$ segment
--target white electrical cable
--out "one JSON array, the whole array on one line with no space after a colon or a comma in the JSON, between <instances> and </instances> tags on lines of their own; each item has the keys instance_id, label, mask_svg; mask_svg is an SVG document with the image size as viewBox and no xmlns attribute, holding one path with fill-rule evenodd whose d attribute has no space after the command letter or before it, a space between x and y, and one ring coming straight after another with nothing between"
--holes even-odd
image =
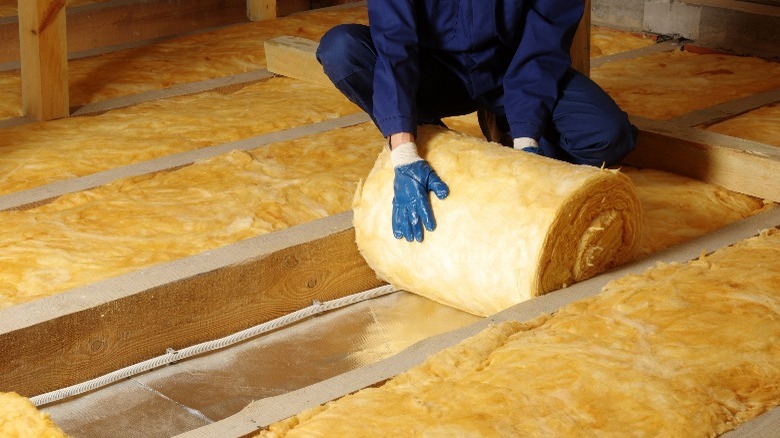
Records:
<instances>
[{"instance_id":1,"label":"white electrical cable","mask_svg":"<svg viewBox=\"0 0 780 438\"><path fill-rule=\"evenodd\" d=\"M311 306L219 339L202 343L177 351L169 348L166 354L121 369L91 380L30 398L33 403L39 407L66 398L94 390L118 381L164 365L170 364L184 359L230 346L256 336L299 321L308 317L370 299L390 294L398 291L394 287L388 285L322 303L315 300Z\"/></svg>"}]
</instances>

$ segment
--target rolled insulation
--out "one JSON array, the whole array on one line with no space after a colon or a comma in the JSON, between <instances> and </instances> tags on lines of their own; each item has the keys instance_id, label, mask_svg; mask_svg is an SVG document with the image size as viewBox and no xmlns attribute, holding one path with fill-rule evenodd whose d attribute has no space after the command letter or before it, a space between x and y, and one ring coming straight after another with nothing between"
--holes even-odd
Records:
<instances>
[{"instance_id":1,"label":"rolled insulation","mask_svg":"<svg viewBox=\"0 0 780 438\"><path fill-rule=\"evenodd\" d=\"M444 201L431 196L437 227L434 232L426 232L422 243L394 239L391 227L394 172L387 151L382 152L365 182L358 189L353 204L356 239L361 253L380 278L398 287L473 314L486 316L531 298L594 276L633 257L641 236L641 207L630 178L617 171L568 163L502 147L444 129L421 127L417 143L420 153L450 187L450 194Z\"/></svg>"}]
</instances>

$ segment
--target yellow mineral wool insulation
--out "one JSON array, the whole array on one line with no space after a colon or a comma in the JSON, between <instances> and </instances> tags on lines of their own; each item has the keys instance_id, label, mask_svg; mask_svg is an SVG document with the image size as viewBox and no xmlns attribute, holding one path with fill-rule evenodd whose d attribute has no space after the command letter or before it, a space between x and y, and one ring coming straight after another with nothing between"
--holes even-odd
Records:
<instances>
[{"instance_id":1,"label":"yellow mineral wool insulation","mask_svg":"<svg viewBox=\"0 0 780 438\"><path fill-rule=\"evenodd\" d=\"M640 275L629 275L609 283L599 295L573 303L555 313L522 324L513 321L490 327L476 336L430 357L426 362L376 388L365 389L271 426L261 437L386 436L490 436L523 437L633 436L714 437L780 404L780 297L776 291L780 280L780 231L771 230L687 264L661 264Z\"/></svg>"},{"instance_id":2,"label":"yellow mineral wool insulation","mask_svg":"<svg viewBox=\"0 0 780 438\"><path fill-rule=\"evenodd\" d=\"M155 263L198 252L200 248L213 247L255 234L240 227L247 216L267 222L268 229L282 228L286 224L277 224L272 212L284 213L286 207L272 202L287 195L265 192L261 200L251 194L265 189L252 184L258 178L273 187L289 190L283 183L288 165L293 169L323 165L325 170L317 178L325 178L334 185L320 192L323 204L307 208L337 212L348 209L354 182L368 174L379 151L368 146L381 139L370 123L292 142L288 153L283 143L264 150L263 161L275 169L266 176L255 176L251 169L261 165L251 160L248 171L240 169L248 155L237 153L195 166L155 176L134 178L95 190L63 196L53 204L25 211L0 213L3 224L0 233L0 308L145 267L147 262ZM711 231L736 219L752 214L762 206L761 201L708 184L662 172L627 168L624 172L634 180L643 209L644 235L638 254L645 254ZM304 143L321 149L314 154L301 152ZM219 229L231 228L233 233L215 237ZM338 155L323 157L319 153L335 154L334 145L341 151ZM218 211L213 219L203 211Z\"/></svg>"},{"instance_id":3,"label":"yellow mineral wool insulation","mask_svg":"<svg viewBox=\"0 0 780 438\"><path fill-rule=\"evenodd\" d=\"M753 215L767 206L763 200L727 190L719 186L703 182L671 173L652 169L640 169L628 166L623 166L619 169L630 178L634 184L643 210L643 234L637 255L644 256L711 232L737 220ZM780 138L778 131L780 124L780 105L772 109L757 110L755 115L745 115L746 123L756 129L751 133L741 131L739 123L730 124L722 129L732 129L731 135L738 133L745 138L750 136L759 141L769 138L775 133ZM443 120L449 128L479 138L483 138L477 122L476 113L464 116L452 117Z\"/></svg>"},{"instance_id":4,"label":"yellow mineral wool insulation","mask_svg":"<svg viewBox=\"0 0 780 438\"><path fill-rule=\"evenodd\" d=\"M777 103L765 106L735 117L710 126L706 128L707 130L723 134L768 144L780 147L780 104Z\"/></svg>"},{"instance_id":5,"label":"yellow mineral wool insulation","mask_svg":"<svg viewBox=\"0 0 780 438\"><path fill-rule=\"evenodd\" d=\"M356 112L358 108L341 95L337 90L280 77L253 84L228 95L215 92L158 100L89 117L77 117L17 126L3 130L0 142L0 194L10 193L73 177L82 176L117 167L173 154L330 119Z\"/></svg>"},{"instance_id":6,"label":"yellow mineral wool insulation","mask_svg":"<svg viewBox=\"0 0 780 438\"><path fill-rule=\"evenodd\" d=\"M625 166L620 169L633 181L642 206L643 216L643 236L638 252L638 256L644 256L714 231L728 224L752 215L768 207L762 200L727 190L719 186L670 173L651 169L639 169Z\"/></svg>"},{"instance_id":7,"label":"yellow mineral wool insulation","mask_svg":"<svg viewBox=\"0 0 780 438\"><path fill-rule=\"evenodd\" d=\"M674 51L655 54L639 58L605 64L592 70L591 77L628 113L653 119L664 120L690 112L780 87L780 62L753 57L745 57L716 54L697 54L681 51Z\"/></svg>"},{"instance_id":8,"label":"yellow mineral wool insulation","mask_svg":"<svg viewBox=\"0 0 780 438\"><path fill-rule=\"evenodd\" d=\"M369 123L348 129L339 130L264 147L248 153L236 151L172 171L126 179L92 190L63 196L51 203L28 210L0 212L0 309L167 261L195 254L220 246L348 210L358 181L367 175L382 145L381 134Z\"/></svg>"},{"instance_id":9,"label":"yellow mineral wool insulation","mask_svg":"<svg viewBox=\"0 0 780 438\"><path fill-rule=\"evenodd\" d=\"M380 277L397 287L477 315L489 315L530 298L588 278L633 258L641 237L641 207L630 179L619 172L588 166L579 166L532 154L524 153L442 129L422 127L417 142L421 154L450 187L450 195L443 201L431 197L437 224L436 231L426 233L423 242L408 242L393 238L391 223L394 174L388 151L384 151L361 188L357 191L353 205L356 240L363 256Z\"/></svg>"},{"instance_id":10,"label":"yellow mineral wool insulation","mask_svg":"<svg viewBox=\"0 0 780 438\"><path fill-rule=\"evenodd\" d=\"M0 392L0 437L7 438L66 438L67 436L49 417L48 415L39 411L30 400L15 393L6 393Z\"/></svg>"},{"instance_id":11,"label":"yellow mineral wool insulation","mask_svg":"<svg viewBox=\"0 0 780 438\"><path fill-rule=\"evenodd\" d=\"M445 124L448 128L471 136L476 138L483 139L485 138L479 125L476 112L465 115L449 117L442 119Z\"/></svg>"},{"instance_id":12,"label":"yellow mineral wool insulation","mask_svg":"<svg viewBox=\"0 0 780 438\"><path fill-rule=\"evenodd\" d=\"M590 53L591 57L597 57L611 55L617 53L633 50L653 45L656 43L654 36L643 35L639 34L597 26L591 26L591 44Z\"/></svg>"},{"instance_id":13,"label":"yellow mineral wool insulation","mask_svg":"<svg viewBox=\"0 0 780 438\"><path fill-rule=\"evenodd\" d=\"M620 170L632 179L643 209L643 235L637 254L641 256L647 255L719 229L723 226L756 213L766 206L763 200L727 190L721 187L671 173L650 169L640 169L623 165ZM739 122L714 125L708 129L721 130L726 134L759 141L769 141L780 138L780 105L773 108L763 108L744 115L744 123L753 129L744 129ZM445 124L452 129L479 138L483 138L475 114L444 119Z\"/></svg>"},{"instance_id":14,"label":"yellow mineral wool insulation","mask_svg":"<svg viewBox=\"0 0 780 438\"><path fill-rule=\"evenodd\" d=\"M122 96L193 82L241 73L265 67L264 41L283 35L291 35L318 41L326 31L338 23L367 22L365 6L327 11L313 11L280 18L227 27L211 32L175 38L165 42L76 60L69 62L70 104L76 106ZM0 119L21 116L21 82L19 71L0 72Z\"/></svg>"}]
</instances>

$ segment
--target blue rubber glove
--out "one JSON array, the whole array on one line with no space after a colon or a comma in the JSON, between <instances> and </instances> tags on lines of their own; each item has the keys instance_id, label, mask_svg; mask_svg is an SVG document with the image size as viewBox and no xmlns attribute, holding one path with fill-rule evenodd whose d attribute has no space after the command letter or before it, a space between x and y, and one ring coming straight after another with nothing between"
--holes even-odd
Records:
<instances>
[{"instance_id":1,"label":"blue rubber glove","mask_svg":"<svg viewBox=\"0 0 780 438\"><path fill-rule=\"evenodd\" d=\"M393 207L392 222L393 234L397 239L404 238L410 242L414 240L421 242L423 238L423 226L429 231L433 231L436 226L428 192L432 190L439 199L445 199L449 193L449 188L441 179L431 167L427 161L418 158L414 161L395 166Z\"/></svg>"}]
</instances>

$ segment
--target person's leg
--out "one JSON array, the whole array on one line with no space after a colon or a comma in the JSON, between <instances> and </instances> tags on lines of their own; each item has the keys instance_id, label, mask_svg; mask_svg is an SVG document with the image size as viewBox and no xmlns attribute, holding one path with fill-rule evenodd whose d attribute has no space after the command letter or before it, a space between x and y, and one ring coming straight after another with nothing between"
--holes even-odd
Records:
<instances>
[{"instance_id":1,"label":"person's leg","mask_svg":"<svg viewBox=\"0 0 780 438\"><path fill-rule=\"evenodd\" d=\"M322 66L325 73L337 88L351 101L357 105L373 119L373 80L376 61L378 55L372 41L368 26L357 24L343 24L330 29L322 38L317 50L316 57Z\"/></svg>"},{"instance_id":2,"label":"person's leg","mask_svg":"<svg viewBox=\"0 0 780 438\"><path fill-rule=\"evenodd\" d=\"M317 58L322 65L325 73L344 95L373 118L373 79L377 55L368 26L356 24L345 24L336 26L327 32L321 40L317 52ZM432 53L423 51L419 54L420 70L420 80L417 98L418 120L420 124L441 124L441 117L466 114L476 109L462 82L450 69L449 65Z\"/></svg>"},{"instance_id":3,"label":"person's leg","mask_svg":"<svg viewBox=\"0 0 780 438\"><path fill-rule=\"evenodd\" d=\"M442 58L438 52L421 49L419 54L420 80L417 96L418 118L420 124L434 124L441 123L441 118L468 114L477 110L476 102L470 95L464 83L465 79L458 76L457 69L457 64L453 59Z\"/></svg>"},{"instance_id":4,"label":"person's leg","mask_svg":"<svg viewBox=\"0 0 780 438\"><path fill-rule=\"evenodd\" d=\"M638 131L630 122L626 113L622 111L609 95L588 77L570 68L569 74L563 79L561 95L553 110L552 123L547 128L540 142L541 153L545 155L579 164L588 164L598 166L604 164L608 166L619 163L635 146Z\"/></svg>"}]
</instances>

